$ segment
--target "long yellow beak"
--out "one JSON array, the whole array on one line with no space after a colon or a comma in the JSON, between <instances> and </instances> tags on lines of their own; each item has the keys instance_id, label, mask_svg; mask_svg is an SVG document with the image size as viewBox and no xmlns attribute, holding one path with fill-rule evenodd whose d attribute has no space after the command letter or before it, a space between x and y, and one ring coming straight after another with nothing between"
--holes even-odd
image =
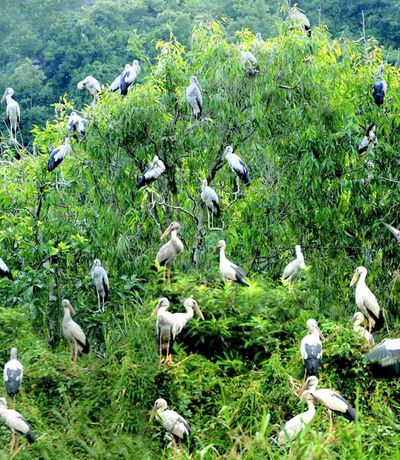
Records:
<instances>
[{"instance_id":1,"label":"long yellow beak","mask_svg":"<svg viewBox=\"0 0 400 460\"><path fill-rule=\"evenodd\" d=\"M350 284L350 287L354 285L357 280L358 276L358 274L357 269L353 276Z\"/></svg>"},{"instance_id":2,"label":"long yellow beak","mask_svg":"<svg viewBox=\"0 0 400 460\"><path fill-rule=\"evenodd\" d=\"M171 231L171 227L168 227L162 235L161 234L160 241L161 241L167 237Z\"/></svg>"},{"instance_id":3,"label":"long yellow beak","mask_svg":"<svg viewBox=\"0 0 400 460\"><path fill-rule=\"evenodd\" d=\"M195 311L202 320L204 320L205 319L200 309L200 308L196 302L196 304L194 308Z\"/></svg>"},{"instance_id":4,"label":"long yellow beak","mask_svg":"<svg viewBox=\"0 0 400 460\"><path fill-rule=\"evenodd\" d=\"M212 254L215 254L216 250L217 252L218 246L215 246L212 250Z\"/></svg>"}]
</instances>

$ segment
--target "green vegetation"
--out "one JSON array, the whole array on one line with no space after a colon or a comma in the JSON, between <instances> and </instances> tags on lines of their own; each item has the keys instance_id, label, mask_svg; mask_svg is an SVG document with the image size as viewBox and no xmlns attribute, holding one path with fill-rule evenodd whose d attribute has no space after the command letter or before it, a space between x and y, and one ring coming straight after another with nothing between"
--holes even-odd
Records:
<instances>
[{"instance_id":1,"label":"green vegetation","mask_svg":"<svg viewBox=\"0 0 400 460\"><path fill-rule=\"evenodd\" d=\"M163 397L192 424L193 434L189 447L182 447L176 457L183 459L386 459L399 457L399 385L397 380L375 380L362 358L366 346L353 333L350 320L356 307L349 283L355 268L362 264L369 269L369 283L383 307L392 334L399 330L398 245L380 222L396 222L398 210L400 75L398 68L387 66L384 74L390 88L383 108L376 107L370 94L376 68L382 61L381 50L348 40L331 40L324 27L316 28L312 39L282 23L280 32L255 51L261 70L259 76L245 78L237 45L251 50L254 37L248 30L224 33L223 24L199 17L190 41L168 35L147 54L142 36L126 34L113 27L120 52L86 57L69 76L69 93L56 107L56 119L33 131L37 155L0 164L0 254L13 270L16 282L0 279L0 359L6 363L10 347L16 345L25 367L25 380L16 407L32 424L39 442L21 449L18 459L168 459L175 454L161 427L147 421L155 398ZM358 410L358 422L350 424L337 416L334 439L328 433L328 414L319 406L315 424L288 449L271 446L271 438L285 421L302 410L288 376L300 383L304 373L298 349L309 317L317 319L325 336L321 387L338 389ZM150 314L159 296L168 296L177 312L185 298L191 295L199 302L206 321L192 320L175 344L175 363L168 368L158 367L158 352L154 337L155 319ZM143 72L126 98L103 91L97 105L87 106L75 94L76 81L104 65L100 79L107 83L132 55L139 56ZM77 312L76 319L87 333L93 351L79 358L76 375L71 369L67 342L60 337L61 300L68 297ZM86 142L73 142L72 154L63 162L63 182L60 169L50 175L46 170L49 151L64 141L67 117L73 108L81 110L90 121ZM154 266L160 234L172 219L180 221L185 249L175 265L171 288ZM247 270L250 288L235 288L235 305L231 305L232 287L219 281L217 256L210 252L220 238L227 239L227 255ZM221 198L223 231L208 231L206 214L199 201L201 182L207 176ZM93 316L98 303L88 275L93 260L99 256L110 275L111 295L104 314ZM236 200L233 172L219 159L224 147L231 144L249 167L252 183ZM293 257L294 244L302 244L308 268L291 293L279 282L283 267ZM191 75L197 75L203 90L204 110L201 122L194 124L183 93ZM136 190L137 176L157 153L167 166L167 172L150 188ZM373 163L372 169L357 152L358 143L369 123L377 123L378 147L367 156ZM75 58L72 49L58 48L65 73ZM0 424L1 458L6 458L10 431ZM84 41L78 22L64 31L66 39ZM103 22L125 17L118 2ZM42 52L56 56L58 47L47 47ZM158 76L153 75L160 58L164 68ZM166 56L156 56L164 44L170 50ZM53 75L63 76L61 63ZM97 1L91 11L102 11ZM95 43L94 35L83 48Z\"/></svg>"}]
</instances>

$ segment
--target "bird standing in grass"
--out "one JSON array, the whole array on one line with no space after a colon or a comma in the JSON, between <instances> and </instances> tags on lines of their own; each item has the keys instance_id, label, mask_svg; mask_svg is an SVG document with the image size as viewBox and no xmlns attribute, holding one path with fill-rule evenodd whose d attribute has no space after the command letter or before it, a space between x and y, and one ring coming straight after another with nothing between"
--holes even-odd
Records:
<instances>
[{"instance_id":1,"label":"bird standing in grass","mask_svg":"<svg viewBox=\"0 0 400 460\"><path fill-rule=\"evenodd\" d=\"M11 271L4 261L0 257L0 277L7 277L8 279L12 280L14 279Z\"/></svg>"},{"instance_id":2,"label":"bird standing in grass","mask_svg":"<svg viewBox=\"0 0 400 460\"><path fill-rule=\"evenodd\" d=\"M178 238L178 233L181 227L178 222L172 222L165 231L162 235L160 239L163 240L171 233L171 237L169 241L162 246L159 250L156 257L156 262L161 266L166 266L168 270L168 282L170 285L171 273L171 267L179 255L182 251L184 247L182 241Z\"/></svg>"},{"instance_id":3,"label":"bird standing in grass","mask_svg":"<svg viewBox=\"0 0 400 460\"><path fill-rule=\"evenodd\" d=\"M18 452L18 438L16 437L16 433L19 433L25 436L29 443L34 443L36 439L35 435L28 423L20 413L14 410L7 408L7 402L5 398L0 398L0 416L4 421L6 425L12 430L10 450L9 452L11 456L14 452L14 451Z\"/></svg>"},{"instance_id":4,"label":"bird standing in grass","mask_svg":"<svg viewBox=\"0 0 400 460\"><path fill-rule=\"evenodd\" d=\"M202 99L201 88L198 80L196 76L190 76L190 85L186 89L186 98L192 110L192 113L196 120L200 120L202 112Z\"/></svg>"},{"instance_id":5,"label":"bird standing in grass","mask_svg":"<svg viewBox=\"0 0 400 460\"><path fill-rule=\"evenodd\" d=\"M100 259L95 259L91 271L91 278L96 290L98 302L98 310L94 313L100 312L104 312L105 303L108 299L109 293L109 282L108 275L106 271L102 266Z\"/></svg>"},{"instance_id":6,"label":"bird standing in grass","mask_svg":"<svg viewBox=\"0 0 400 460\"><path fill-rule=\"evenodd\" d=\"M295 245L296 258L287 265L284 269L282 276L282 282L289 284L289 292L293 292L293 280L297 277L301 270L305 268L305 263L303 254L300 245Z\"/></svg>"},{"instance_id":7,"label":"bird standing in grass","mask_svg":"<svg viewBox=\"0 0 400 460\"><path fill-rule=\"evenodd\" d=\"M330 431L333 431L333 427L332 412L335 412L350 421L355 421L356 417L355 411L348 401L339 394L329 389L316 389L318 385L318 378L314 376L311 376L306 380L307 390L302 393L302 396L307 395L311 395L314 399L320 403L328 410L330 422Z\"/></svg>"},{"instance_id":8,"label":"bird standing in grass","mask_svg":"<svg viewBox=\"0 0 400 460\"><path fill-rule=\"evenodd\" d=\"M201 199L206 206L207 210L208 218L208 226L210 229L210 212L211 214L211 227L214 228L213 221L214 215L217 219L219 217L220 213L219 199L217 194L214 189L209 186L206 178L202 182L201 195Z\"/></svg>"},{"instance_id":9,"label":"bird standing in grass","mask_svg":"<svg viewBox=\"0 0 400 460\"><path fill-rule=\"evenodd\" d=\"M376 331L382 328L384 324L384 320L382 311L375 296L368 287L365 282L367 273L367 269L360 265L356 270L351 281L350 286L352 286L358 281L355 292L355 298L357 306L361 313L364 315L365 319L369 324L369 333Z\"/></svg>"},{"instance_id":10,"label":"bird standing in grass","mask_svg":"<svg viewBox=\"0 0 400 460\"><path fill-rule=\"evenodd\" d=\"M313 396L305 392L300 396L306 403L308 407L307 411L297 415L288 421L283 428L278 434L275 439L275 440L279 445L283 445L287 443L291 443L301 432L309 426L315 417L316 411L313 400Z\"/></svg>"},{"instance_id":11,"label":"bird standing in grass","mask_svg":"<svg viewBox=\"0 0 400 460\"><path fill-rule=\"evenodd\" d=\"M74 368L76 368L76 362L78 351L84 353L89 353L90 347L86 336L81 327L72 319L71 315L75 315L75 311L70 303L67 299L62 300L62 305L64 309L64 315L62 323L62 329L64 337L69 341L70 345L71 353L70 358L73 363Z\"/></svg>"},{"instance_id":12,"label":"bird standing in grass","mask_svg":"<svg viewBox=\"0 0 400 460\"><path fill-rule=\"evenodd\" d=\"M309 332L306 336L302 339L300 349L303 362L305 369L305 377L313 376L317 376L320 365L320 362L322 358L322 346L321 339L323 339L323 336L318 326L318 323L313 319L308 319L307 322L307 328Z\"/></svg>"},{"instance_id":13,"label":"bird standing in grass","mask_svg":"<svg viewBox=\"0 0 400 460\"><path fill-rule=\"evenodd\" d=\"M20 385L22 381L23 375L23 366L21 362L17 358L17 348L11 348L10 359L6 364L4 368L3 376L6 388L7 393L9 396L14 398L18 394Z\"/></svg>"},{"instance_id":14,"label":"bird standing in grass","mask_svg":"<svg viewBox=\"0 0 400 460\"><path fill-rule=\"evenodd\" d=\"M186 441L188 437L192 431L187 421L180 415L176 412L172 410L167 409L168 407L167 401L161 398L156 400L153 409L150 419L151 422L155 416L161 423L164 429L168 432L173 435L173 442L175 448L177 443L177 442Z\"/></svg>"}]
</instances>

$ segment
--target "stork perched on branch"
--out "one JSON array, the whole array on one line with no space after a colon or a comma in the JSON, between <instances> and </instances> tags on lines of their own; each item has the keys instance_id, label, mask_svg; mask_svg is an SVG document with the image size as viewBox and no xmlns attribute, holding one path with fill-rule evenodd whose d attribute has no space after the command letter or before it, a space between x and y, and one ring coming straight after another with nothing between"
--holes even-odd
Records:
<instances>
[{"instance_id":1,"label":"stork perched on branch","mask_svg":"<svg viewBox=\"0 0 400 460\"><path fill-rule=\"evenodd\" d=\"M228 260L225 254L226 244L225 240L220 240L217 244L213 251L214 252L218 249L220 249L220 261L219 266L220 270L220 274L225 283L228 279L229 280L247 287L250 285L243 279L246 278L246 273L238 266L232 262ZM232 305L234 302L234 291L231 301Z\"/></svg>"},{"instance_id":2,"label":"stork perched on branch","mask_svg":"<svg viewBox=\"0 0 400 460\"><path fill-rule=\"evenodd\" d=\"M213 221L214 215L217 219L220 215L219 199L217 194L214 189L209 186L206 178L202 182L201 195L201 199L206 206L207 210L208 218L208 225L210 229L210 212L211 214L211 225L213 228Z\"/></svg>"},{"instance_id":3,"label":"stork perched on branch","mask_svg":"<svg viewBox=\"0 0 400 460\"><path fill-rule=\"evenodd\" d=\"M351 281L350 286L352 286L358 281L355 292L355 299L358 308L363 315L365 319L369 324L369 333L376 331L382 328L384 324L383 314L375 296L368 287L365 282L367 273L367 269L360 265L356 270Z\"/></svg>"},{"instance_id":4,"label":"stork perched on branch","mask_svg":"<svg viewBox=\"0 0 400 460\"><path fill-rule=\"evenodd\" d=\"M373 149L377 144L376 127L374 123L367 128L365 136L363 138L360 143L358 147L358 152L361 156L362 155Z\"/></svg>"},{"instance_id":5,"label":"stork perched on branch","mask_svg":"<svg viewBox=\"0 0 400 460\"><path fill-rule=\"evenodd\" d=\"M172 410L167 409L168 405L165 399L160 398L156 400L153 409L152 413L150 417L150 422L156 417L162 425L164 429L168 432L173 435L173 442L175 448L177 443L177 442L186 441L192 430L191 429L187 421L180 415L176 412Z\"/></svg>"},{"instance_id":6,"label":"stork perched on branch","mask_svg":"<svg viewBox=\"0 0 400 460\"><path fill-rule=\"evenodd\" d=\"M246 76L252 76L256 75L260 72L260 68L257 60L253 53L249 51L241 50L240 51L240 61L241 59L243 69L245 70Z\"/></svg>"},{"instance_id":7,"label":"stork perched on branch","mask_svg":"<svg viewBox=\"0 0 400 460\"><path fill-rule=\"evenodd\" d=\"M240 180L247 186L251 185L250 184L250 179L248 170L246 165L243 161L237 154L233 153L233 146L227 146L224 151L222 158L227 161L232 171L236 174L237 178L237 190L234 194L236 195L240 193Z\"/></svg>"},{"instance_id":8,"label":"stork perched on branch","mask_svg":"<svg viewBox=\"0 0 400 460\"><path fill-rule=\"evenodd\" d=\"M50 153L50 157L49 159L47 168L49 172L53 171L57 166L61 164L66 157L70 154L71 149L70 142L69 138L65 138L64 144L56 148Z\"/></svg>"},{"instance_id":9,"label":"stork perched on branch","mask_svg":"<svg viewBox=\"0 0 400 460\"><path fill-rule=\"evenodd\" d=\"M14 94L14 90L10 87L5 90L5 91L3 96L1 100L1 104L5 100L7 105L6 112L6 121L8 121L11 141L16 141L17 130L19 129L21 120L20 113L20 107L18 103L12 97Z\"/></svg>"},{"instance_id":10,"label":"stork perched on branch","mask_svg":"<svg viewBox=\"0 0 400 460\"><path fill-rule=\"evenodd\" d=\"M195 312L204 321L204 317L197 303L197 301L192 298L188 298L184 301L185 313L170 313L168 310L170 306L169 300L166 298L160 298L152 314L157 316L156 330L158 343L159 343L160 363L162 363L163 351L166 350L166 364L170 364L172 361L172 351L174 342L177 335L183 330L189 320L190 321L193 317Z\"/></svg>"},{"instance_id":11,"label":"stork perched on branch","mask_svg":"<svg viewBox=\"0 0 400 460\"><path fill-rule=\"evenodd\" d=\"M3 376L6 388L7 394L14 398L18 394L20 385L22 381L23 375L23 366L21 362L17 358L17 348L11 348L10 359L6 364L4 368Z\"/></svg>"},{"instance_id":12,"label":"stork perched on branch","mask_svg":"<svg viewBox=\"0 0 400 460\"><path fill-rule=\"evenodd\" d=\"M95 78L92 76L87 76L87 77L79 82L78 81L77 88L80 90L85 90L92 96L95 101L97 97L97 96L101 89L101 85L99 81Z\"/></svg>"},{"instance_id":13,"label":"stork perched on branch","mask_svg":"<svg viewBox=\"0 0 400 460\"><path fill-rule=\"evenodd\" d=\"M383 78L384 66L380 65L377 72L375 76L375 82L373 86L373 90L372 94L375 102L378 106L383 104L384 102L384 97L386 96L387 90L387 83L385 79Z\"/></svg>"},{"instance_id":14,"label":"stork perched on branch","mask_svg":"<svg viewBox=\"0 0 400 460\"><path fill-rule=\"evenodd\" d=\"M302 395L311 395L314 399L320 403L328 410L330 422L330 431L333 431L333 427L332 412L342 415L345 418L350 421L355 421L356 417L355 411L348 401L338 393L328 389L316 389L318 384L318 378L314 376L311 376L306 379L307 390L302 393Z\"/></svg>"},{"instance_id":15,"label":"stork perched on branch","mask_svg":"<svg viewBox=\"0 0 400 460\"><path fill-rule=\"evenodd\" d=\"M140 188L153 182L159 178L164 172L166 168L164 162L156 155L155 155L150 166L141 174L138 180L137 186Z\"/></svg>"},{"instance_id":16,"label":"stork perched on branch","mask_svg":"<svg viewBox=\"0 0 400 460\"><path fill-rule=\"evenodd\" d=\"M19 433L25 436L28 442L32 443L36 442L35 434L32 430L30 426L23 416L18 412L14 410L7 408L7 403L6 399L2 397L0 400L0 416L4 421L6 425L10 428L12 433L11 438L11 443L9 452L11 456L15 449L18 453L18 438L16 438L16 433Z\"/></svg>"},{"instance_id":17,"label":"stork perched on branch","mask_svg":"<svg viewBox=\"0 0 400 460\"><path fill-rule=\"evenodd\" d=\"M201 88L198 80L196 76L190 76L190 85L186 89L186 98L192 110L192 112L196 120L198 120L201 118L202 110L202 99Z\"/></svg>"},{"instance_id":18,"label":"stork perched on branch","mask_svg":"<svg viewBox=\"0 0 400 460\"><path fill-rule=\"evenodd\" d=\"M162 235L160 239L161 241L167 237L171 232L171 237L169 241L162 246L158 252L156 258L156 262L161 266L166 266L168 270L168 283L170 283L171 271L171 267L179 255L182 251L184 247L182 241L178 238L178 233L181 227L178 222L172 222L165 231Z\"/></svg>"},{"instance_id":19,"label":"stork perched on branch","mask_svg":"<svg viewBox=\"0 0 400 460\"><path fill-rule=\"evenodd\" d=\"M287 265L284 269L282 276L282 282L289 284L289 292L292 292L293 288L293 280L297 277L301 270L305 268L305 264L304 257L302 253L301 246L299 245L295 245L296 258Z\"/></svg>"},{"instance_id":20,"label":"stork perched on branch","mask_svg":"<svg viewBox=\"0 0 400 460\"><path fill-rule=\"evenodd\" d=\"M70 134L74 134L77 138L85 139L86 135L86 128L88 124L88 121L80 116L75 112L72 112L69 117L68 122L68 131Z\"/></svg>"},{"instance_id":21,"label":"stork perched on branch","mask_svg":"<svg viewBox=\"0 0 400 460\"><path fill-rule=\"evenodd\" d=\"M288 421L280 432L276 436L275 440L279 445L283 445L287 443L291 443L299 434L311 424L316 414L316 410L314 404L314 400L313 396L304 392L301 397L306 403L308 407L307 411L297 415Z\"/></svg>"},{"instance_id":22,"label":"stork perched on branch","mask_svg":"<svg viewBox=\"0 0 400 460\"><path fill-rule=\"evenodd\" d=\"M322 345L321 340L324 338L318 326L318 323L313 319L308 319L307 322L307 328L310 333L302 339L300 349L301 355L305 369L305 377L313 376L317 376L320 365L320 362L322 358Z\"/></svg>"},{"instance_id":23,"label":"stork perched on branch","mask_svg":"<svg viewBox=\"0 0 400 460\"><path fill-rule=\"evenodd\" d=\"M294 25L299 28L304 30L310 38L312 36L312 32L310 22L307 16L298 7L294 6L289 10L289 18L293 25Z\"/></svg>"},{"instance_id":24,"label":"stork perched on branch","mask_svg":"<svg viewBox=\"0 0 400 460\"><path fill-rule=\"evenodd\" d=\"M121 95L127 95L129 87L133 84L139 74L141 70L139 62L140 61L134 60L131 65L127 63L123 72L117 77L114 80L110 86L110 91L113 92L120 90Z\"/></svg>"},{"instance_id":25,"label":"stork perched on branch","mask_svg":"<svg viewBox=\"0 0 400 460\"><path fill-rule=\"evenodd\" d=\"M11 270L9 268L3 260L4 259L0 258L0 277L6 277L12 281L13 280L14 280Z\"/></svg>"},{"instance_id":26,"label":"stork perched on branch","mask_svg":"<svg viewBox=\"0 0 400 460\"><path fill-rule=\"evenodd\" d=\"M84 353L89 353L90 348L89 343L85 334L80 326L72 319L71 315L75 315L75 311L67 298L62 301L62 305L64 309L64 315L62 323L62 329L64 337L69 341L71 353L70 358L73 363L75 369L78 351Z\"/></svg>"},{"instance_id":27,"label":"stork perched on branch","mask_svg":"<svg viewBox=\"0 0 400 460\"><path fill-rule=\"evenodd\" d=\"M91 278L96 290L98 302L98 310L94 313L104 312L105 303L108 299L109 293L109 282L108 275L106 271L102 266L100 259L95 259L91 271Z\"/></svg>"}]
</instances>

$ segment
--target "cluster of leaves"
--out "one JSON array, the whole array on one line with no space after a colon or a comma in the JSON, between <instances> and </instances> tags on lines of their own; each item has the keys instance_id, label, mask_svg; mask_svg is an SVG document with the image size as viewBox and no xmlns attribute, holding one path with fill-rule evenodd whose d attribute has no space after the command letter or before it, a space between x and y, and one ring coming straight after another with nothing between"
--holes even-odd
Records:
<instances>
[{"instance_id":1,"label":"cluster of leaves","mask_svg":"<svg viewBox=\"0 0 400 460\"><path fill-rule=\"evenodd\" d=\"M163 397L191 422L194 432L189 450L181 449L180 458L281 458L286 454L269 443L279 424L301 410L288 376L301 381L303 371L298 349L307 318L316 317L327 337L320 385L337 389L356 406L360 417L355 425L339 419L335 443L327 433L327 414L319 410L317 424L297 441L290 453L297 458L389 458L398 447L398 383L374 380L362 360L362 346L352 332L350 321L355 304L348 285L354 268L363 263L370 272L369 280L392 326L397 328L399 287L396 277L396 242L382 229L381 220L397 223L400 136L398 132L400 100L398 68L386 68L389 91L383 109L376 107L371 96L371 83L381 57L380 50L367 51L351 40L330 40L323 28L315 30L312 40L300 31L287 30L255 48L253 35L246 30L237 35L236 43L228 39L219 23L203 20L193 33L189 50L173 38L156 46L168 50L145 68L147 75L124 97L103 91L97 104L81 110L90 121L85 142L73 141L72 153L63 163L63 182L46 172L49 147L62 143L66 133L66 120L75 103L64 99L56 108L57 120L35 131L36 156L0 165L0 242L3 256L12 268L17 281L0 280L1 360L6 361L9 348L17 344L27 372L18 408L33 424L40 442L20 451L19 458L169 458L172 454L162 431L147 423L148 413L156 397ZM167 369L159 368L151 310L158 297L168 296L176 309L190 295L197 299L207 319L190 323L176 345L176 363ZM70 371L66 344L60 340L61 298L69 298L92 345L92 354L80 358L76 376ZM168 288L152 265L163 229L172 219L181 222L185 250L175 267L172 286ZM249 272L250 288L236 288L219 284L217 259L209 251L221 237L227 240L229 256ZM93 259L99 257L111 276L111 299L104 314L92 317L97 305L88 274ZM292 294L279 284L279 276L297 243L303 244L308 269ZM228 143L248 163L252 185L236 198L234 177L220 156ZM199 199L202 178L207 177L220 196L222 212L219 231L209 231L207 217ZM197 74L203 90L204 108L202 120L194 123L183 93L192 74ZM167 164L166 173L149 188L136 190L136 178L156 153ZM371 170L355 148L371 121L378 125L378 147L367 156L375 164ZM248 79L239 58L238 45L257 54L261 74ZM0 439L6 446L9 432L1 428Z\"/></svg>"}]
</instances>

